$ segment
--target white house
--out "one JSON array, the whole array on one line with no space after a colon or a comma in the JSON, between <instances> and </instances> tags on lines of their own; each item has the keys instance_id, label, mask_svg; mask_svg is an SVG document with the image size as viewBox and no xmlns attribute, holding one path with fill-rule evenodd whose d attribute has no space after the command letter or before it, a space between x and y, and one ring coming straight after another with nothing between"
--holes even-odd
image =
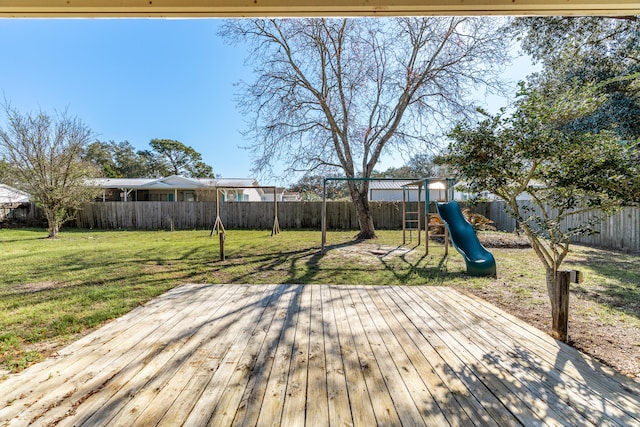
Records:
<instances>
[{"instance_id":1,"label":"white house","mask_svg":"<svg viewBox=\"0 0 640 427\"><path fill-rule=\"evenodd\" d=\"M488 191L484 191L478 194L468 192L464 190L466 183L461 181L457 183L454 187L454 200L461 201L466 201L479 198L488 201L501 201L502 199L496 195ZM528 192L523 192L515 199L519 201L524 201L531 200L531 196ZM529 185L533 188L543 188L545 184L537 182L533 182Z\"/></svg>"},{"instance_id":2,"label":"white house","mask_svg":"<svg viewBox=\"0 0 640 427\"><path fill-rule=\"evenodd\" d=\"M157 179L147 178L103 178L92 180L90 184L103 189L101 201L215 201L217 196L223 201L261 201L264 192L255 179L235 178L216 179L212 178L188 178L177 175Z\"/></svg>"},{"instance_id":3,"label":"white house","mask_svg":"<svg viewBox=\"0 0 640 427\"><path fill-rule=\"evenodd\" d=\"M0 205L11 205L24 203L29 202L30 197L29 194L9 186L0 183Z\"/></svg>"},{"instance_id":4,"label":"white house","mask_svg":"<svg viewBox=\"0 0 640 427\"><path fill-rule=\"evenodd\" d=\"M284 187L275 187L275 197L278 202L300 201L301 197L300 193L296 192L287 191ZM274 191L271 189L267 189L262 197L262 201L266 201L270 202L274 201Z\"/></svg>"},{"instance_id":5,"label":"white house","mask_svg":"<svg viewBox=\"0 0 640 427\"><path fill-rule=\"evenodd\" d=\"M369 201L403 201L403 192L406 192L406 201L414 202L418 200L418 185L408 185L416 182L416 180L387 180L375 181L370 181L369 188ZM429 180L429 201L443 201L447 200L447 184L446 179L438 179L434 178ZM421 201L425 202L425 189L423 186L420 196Z\"/></svg>"}]
</instances>

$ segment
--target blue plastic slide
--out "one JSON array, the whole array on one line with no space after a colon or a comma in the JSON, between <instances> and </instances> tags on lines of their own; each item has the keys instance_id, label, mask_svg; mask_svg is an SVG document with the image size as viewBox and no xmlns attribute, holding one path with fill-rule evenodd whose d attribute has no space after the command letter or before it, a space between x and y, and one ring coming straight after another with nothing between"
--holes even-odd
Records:
<instances>
[{"instance_id":1,"label":"blue plastic slide","mask_svg":"<svg viewBox=\"0 0 640 427\"><path fill-rule=\"evenodd\" d=\"M437 211L448 230L452 242L454 246L461 254L465 260L467 268L467 274L474 276L492 276L496 277L496 264L493 256L480 242L472 226L465 218L457 202L453 201L451 202L436 203Z\"/></svg>"}]
</instances>

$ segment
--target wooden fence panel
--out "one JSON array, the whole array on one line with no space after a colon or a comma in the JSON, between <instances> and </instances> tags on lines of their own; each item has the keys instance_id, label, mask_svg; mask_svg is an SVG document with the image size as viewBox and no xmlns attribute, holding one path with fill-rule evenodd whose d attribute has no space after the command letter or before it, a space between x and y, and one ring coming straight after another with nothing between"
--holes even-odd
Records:
<instances>
[{"instance_id":1,"label":"wooden fence panel","mask_svg":"<svg viewBox=\"0 0 640 427\"><path fill-rule=\"evenodd\" d=\"M593 227L595 234L575 236L571 242L631 252L640 252L640 207L628 207L609 217L604 218ZM498 230L510 232L514 231L516 227L516 222L506 211L505 202L492 202L488 203L481 203L471 209L482 214L493 221ZM569 218L564 222L564 227L575 227L586 222L596 214L592 213L582 213ZM540 214L540 209L536 208L529 202L522 202L521 206L527 206L532 209L534 213Z\"/></svg>"},{"instance_id":2,"label":"wooden fence panel","mask_svg":"<svg viewBox=\"0 0 640 427\"><path fill-rule=\"evenodd\" d=\"M215 202L98 202L86 204L77 216L77 226L83 228L112 229L211 229L215 218ZM640 253L640 208L627 208L622 211L600 222L594 229L599 233L589 236L576 236L574 242ZM256 229L272 230L274 216L273 202L223 202L220 207L220 215L225 228ZM279 225L283 229L321 229L322 202L316 201L278 202ZM352 203L347 201L327 201L327 230L354 230L358 228L357 217ZM402 229L402 202L370 202L376 229ZM503 202L489 202L472 206L470 210L480 213L493 221L495 226L502 231L515 231L516 221L507 213ZM568 220L565 225L569 227L585 222L589 217L587 213ZM38 212L33 205L29 210L29 215L32 219ZM417 209L414 202L408 210L413 211Z\"/></svg>"}]
</instances>

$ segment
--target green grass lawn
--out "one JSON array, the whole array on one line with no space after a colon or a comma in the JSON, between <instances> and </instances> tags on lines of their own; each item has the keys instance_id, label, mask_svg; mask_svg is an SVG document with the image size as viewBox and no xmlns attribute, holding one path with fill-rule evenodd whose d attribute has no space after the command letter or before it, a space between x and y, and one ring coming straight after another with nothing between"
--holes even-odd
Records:
<instances>
[{"instance_id":1,"label":"green grass lawn","mask_svg":"<svg viewBox=\"0 0 640 427\"><path fill-rule=\"evenodd\" d=\"M381 245L364 254L353 251L350 242L356 232L330 232L328 240L328 252L320 255L320 231L285 231L273 237L266 231L227 231L225 262L219 261L219 240L217 236L209 237L209 231L100 231L64 230L56 240L47 240L44 230L24 229L0 229L0 361L5 369L15 372L42 358L53 348L128 311L173 287L183 283L257 283L423 284L445 285L474 289L500 285L520 289L524 297L544 285L544 275L532 250L491 249L498 262L499 279L466 277L463 259L453 250L445 259L442 245L432 243L429 257L421 247L409 253L388 253L388 249L401 245L401 231L381 231L374 245ZM569 263L585 271L588 280L581 293L598 295L604 316L627 316L640 327L637 310L640 305L639 257L579 247Z\"/></svg>"}]
</instances>

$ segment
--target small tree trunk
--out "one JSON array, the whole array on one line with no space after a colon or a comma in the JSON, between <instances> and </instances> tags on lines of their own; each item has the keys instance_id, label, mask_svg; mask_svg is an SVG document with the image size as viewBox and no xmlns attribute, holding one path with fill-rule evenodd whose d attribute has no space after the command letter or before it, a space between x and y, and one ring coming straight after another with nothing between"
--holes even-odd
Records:
<instances>
[{"instance_id":1,"label":"small tree trunk","mask_svg":"<svg viewBox=\"0 0 640 427\"><path fill-rule=\"evenodd\" d=\"M48 238L53 239L57 238L62 221L58 219L58 216L55 211L45 209L45 215L47 219L48 227L47 229L48 233Z\"/></svg>"},{"instance_id":2,"label":"small tree trunk","mask_svg":"<svg viewBox=\"0 0 640 427\"><path fill-rule=\"evenodd\" d=\"M48 238L53 239L57 238L59 231L60 226L56 223L53 223L49 222L48 231Z\"/></svg>"},{"instance_id":3,"label":"small tree trunk","mask_svg":"<svg viewBox=\"0 0 640 427\"><path fill-rule=\"evenodd\" d=\"M362 195L360 192L353 196L360 231L356 238L357 240L372 239L377 238L373 221L367 197Z\"/></svg>"}]
</instances>

